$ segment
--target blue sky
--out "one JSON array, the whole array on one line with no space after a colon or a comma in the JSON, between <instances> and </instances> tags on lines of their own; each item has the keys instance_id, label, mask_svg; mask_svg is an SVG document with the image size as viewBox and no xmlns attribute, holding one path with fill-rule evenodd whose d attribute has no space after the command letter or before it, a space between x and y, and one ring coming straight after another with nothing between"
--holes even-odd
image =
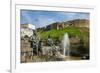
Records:
<instances>
[{"instance_id":1,"label":"blue sky","mask_svg":"<svg viewBox=\"0 0 100 73\"><path fill-rule=\"evenodd\" d=\"M35 25L36 27L37 28L45 26L55 22L59 22L72 20L75 19L89 19L89 13L85 13L73 12L64 12L56 11L58 12L54 11L42 11L36 10L38 11L34 10L21 10L21 15L20 13L21 17L20 23L22 24L27 23L29 23Z\"/></svg>"}]
</instances>

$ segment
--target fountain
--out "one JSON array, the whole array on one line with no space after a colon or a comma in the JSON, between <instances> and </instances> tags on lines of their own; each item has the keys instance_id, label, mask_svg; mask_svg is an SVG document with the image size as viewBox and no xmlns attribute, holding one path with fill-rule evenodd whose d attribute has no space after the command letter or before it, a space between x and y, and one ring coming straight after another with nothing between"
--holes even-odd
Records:
<instances>
[{"instance_id":1,"label":"fountain","mask_svg":"<svg viewBox=\"0 0 100 73\"><path fill-rule=\"evenodd\" d=\"M63 56L67 57L65 56L69 57L70 55L70 50L69 46L70 48L70 43L68 34L66 33L65 33L62 40L62 46L63 54L62 52Z\"/></svg>"}]
</instances>

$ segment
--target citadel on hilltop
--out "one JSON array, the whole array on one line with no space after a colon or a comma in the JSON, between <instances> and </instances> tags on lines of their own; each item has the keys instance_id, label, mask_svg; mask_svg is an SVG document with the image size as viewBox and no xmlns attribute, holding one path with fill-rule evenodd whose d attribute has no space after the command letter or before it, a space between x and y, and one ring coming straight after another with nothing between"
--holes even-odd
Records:
<instances>
[{"instance_id":1,"label":"citadel on hilltop","mask_svg":"<svg viewBox=\"0 0 100 73\"><path fill-rule=\"evenodd\" d=\"M69 26L80 27L84 27L89 28L89 20L83 19L74 19L76 20L72 20L63 22L57 22L47 25L46 27L38 28L40 31L40 29L45 30L57 29L57 30L65 28Z\"/></svg>"}]
</instances>

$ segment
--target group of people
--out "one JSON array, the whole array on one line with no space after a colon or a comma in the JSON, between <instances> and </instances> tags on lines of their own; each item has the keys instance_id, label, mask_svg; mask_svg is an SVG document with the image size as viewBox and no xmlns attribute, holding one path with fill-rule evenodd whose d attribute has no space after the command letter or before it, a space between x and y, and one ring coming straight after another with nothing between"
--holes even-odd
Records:
<instances>
[{"instance_id":1,"label":"group of people","mask_svg":"<svg viewBox=\"0 0 100 73\"><path fill-rule=\"evenodd\" d=\"M30 44L31 49L32 47L33 55L37 55L42 54L42 40L38 39L35 31L33 31L33 35L32 35L29 40Z\"/></svg>"},{"instance_id":2,"label":"group of people","mask_svg":"<svg viewBox=\"0 0 100 73\"><path fill-rule=\"evenodd\" d=\"M43 41L41 39L37 38L37 35L35 31L33 31L33 34L29 39L31 49L32 47L33 55L39 55L43 54ZM53 51L56 49L55 44L54 46L54 42L50 35L49 34L47 41L47 45L51 47Z\"/></svg>"}]
</instances>

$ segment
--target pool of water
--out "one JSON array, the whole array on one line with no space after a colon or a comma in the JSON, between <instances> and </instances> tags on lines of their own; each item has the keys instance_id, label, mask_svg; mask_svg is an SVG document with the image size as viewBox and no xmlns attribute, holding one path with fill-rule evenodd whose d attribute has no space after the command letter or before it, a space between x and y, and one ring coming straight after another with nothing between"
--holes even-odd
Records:
<instances>
[{"instance_id":1,"label":"pool of water","mask_svg":"<svg viewBox=\"0 0 100 73\"><path fill-rule=\"evenodd\" d=\"M66 61L69 60L81 60L81 57L70 56L66 56L64 60Z\"/></svg>"}]
</instances>

